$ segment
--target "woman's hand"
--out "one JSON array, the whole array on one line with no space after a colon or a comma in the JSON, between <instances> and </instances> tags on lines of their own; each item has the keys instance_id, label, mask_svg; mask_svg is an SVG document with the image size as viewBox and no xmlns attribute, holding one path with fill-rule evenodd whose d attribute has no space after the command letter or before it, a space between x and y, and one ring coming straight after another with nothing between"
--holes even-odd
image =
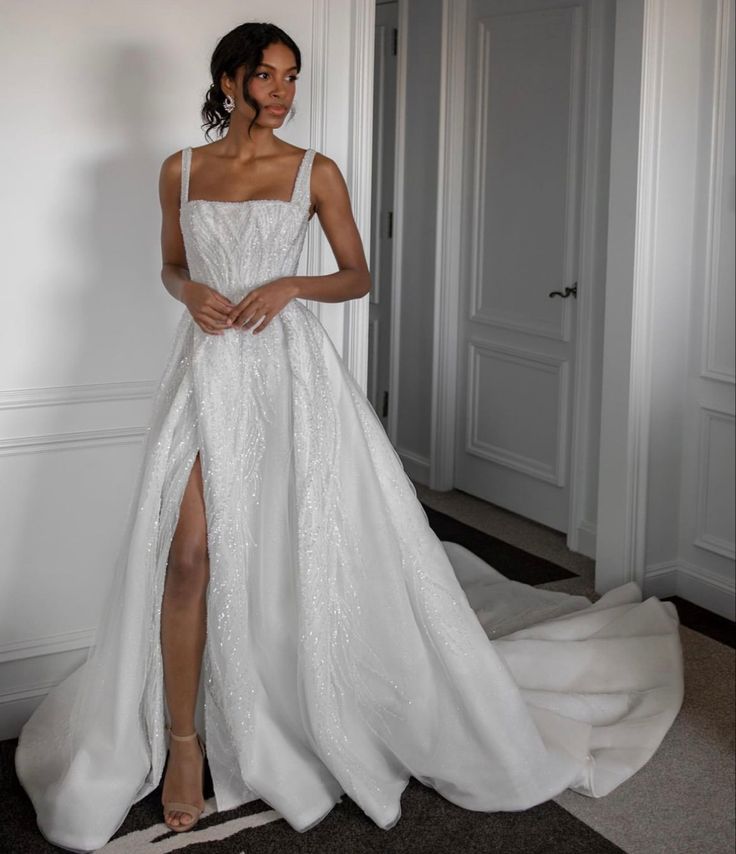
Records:
<instances>
[{"instance_id":1,"label":"woman's hand","mask_svg":"<svg viewBox=\"0 0 736 854\"><path fill-rule=\"evenodd\" d=\"M297 296L297 285L287 277L283 277L257 287L250 291L228 314L234 328L248 329L262 320L258 328L253 330L253 334L261 332L270 322L291 300Z\"/></svg>"},{"instance_id":2,"label":"woman's hand","mask_svg":"<svg viewBox=\"0 0 736 854\"><path fill-rule=\"evenodd\" d=\"M189 280L182 287L182 301L186 306L195 321L203 331L209 334L222 335L225 329L230 328L229 312L234 308L233 303L210 286Z\"/></svg>"}]
</instances>

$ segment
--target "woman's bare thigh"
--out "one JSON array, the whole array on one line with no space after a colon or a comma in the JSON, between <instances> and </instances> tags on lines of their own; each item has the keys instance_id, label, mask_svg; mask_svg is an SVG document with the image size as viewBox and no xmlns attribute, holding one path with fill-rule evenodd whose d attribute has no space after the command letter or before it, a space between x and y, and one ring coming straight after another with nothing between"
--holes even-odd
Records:
<instances>
[{"instance_id":1,"label":"woman's bare thigh","mask_svg":"<svg viewBox=\"0 0 736 854\"><path fill-rule=\"evenodd\" d=\"M181 501L179 515L169 554L169 570L179 581L194 580L203 573L208 574L207 526L203 490L203 480L199 453L197 453Z\"/></svg>"}]
</instances>

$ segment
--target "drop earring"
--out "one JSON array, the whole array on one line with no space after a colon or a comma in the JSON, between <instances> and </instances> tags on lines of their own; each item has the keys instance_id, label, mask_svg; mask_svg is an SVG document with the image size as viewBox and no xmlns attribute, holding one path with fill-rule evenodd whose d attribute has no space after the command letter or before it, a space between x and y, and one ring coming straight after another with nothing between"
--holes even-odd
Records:
<instances>
[{"instance_id":1,"label":"drop earring","mask_svg":"<svg viewBox=\"0 0 736 854\"><path fill-rule=\"evenodd\" d=\"M223 106L226 111L230 113L234 110L235 104L234 100L231 95L227 94L223 102Z\"/></svg>"}]
</instances>

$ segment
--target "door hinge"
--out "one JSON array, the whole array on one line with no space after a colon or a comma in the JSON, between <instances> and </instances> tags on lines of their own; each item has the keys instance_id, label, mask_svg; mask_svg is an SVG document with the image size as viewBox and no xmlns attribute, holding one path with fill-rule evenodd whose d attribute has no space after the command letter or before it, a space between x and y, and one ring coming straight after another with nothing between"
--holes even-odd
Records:
<instances>
[{"instance_id":1,"label":"door hinge","mask_svg":"<svg viewBox=\"0 0 736 854\"><path fill-rule=\"evenodd\" d=\"M398 43L398 32L397 28L393 28L392 37L392 52L395 57L397 55Z\"/></svg>"},{"instance_id":2,"label":"door hinge","mask_svg":"<svg viewBox=\"0 0 736 854\"><path fill-rule=\"evenodd\" d=\"M387 390L383 392L382 411L382 417L388 417L388 392Z\"/></svg>"},{"instance_id":3,"label":"door hinge","mask_svg":"<svg viewBox=\"0 0 736 854\"><path fill-rule=\"evenodd\" d=\"M387 211L387 238L392 240L393 232L393 211Z\"/></svg>"}]
</instances>

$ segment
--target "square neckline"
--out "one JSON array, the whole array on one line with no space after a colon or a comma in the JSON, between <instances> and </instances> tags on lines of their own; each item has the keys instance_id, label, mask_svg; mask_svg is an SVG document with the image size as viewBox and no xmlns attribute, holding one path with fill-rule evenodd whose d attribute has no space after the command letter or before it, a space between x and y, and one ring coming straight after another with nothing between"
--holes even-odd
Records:
<instances>
[{"instance_id":1,"label":"square neckline","mask_svg":"<svg viewBox=\"0 0 736 854\"><path fill-rule=\"evenodd\" d=\"M190 205L198 203L214 204L219 205L243 205L263 203L272 204L297 205L295 197L299 188L302 175L311 148L306 148L301 158L294 181L289 200L268 198L258 199L230 200L204 199L189 199L189 182L191 171L192 147L190 146L185 149L187 153L187 161L185 165L186 171L186 186L185 184L186 197L183 202L183 205Z\"/></svg>"}]
</instances>

